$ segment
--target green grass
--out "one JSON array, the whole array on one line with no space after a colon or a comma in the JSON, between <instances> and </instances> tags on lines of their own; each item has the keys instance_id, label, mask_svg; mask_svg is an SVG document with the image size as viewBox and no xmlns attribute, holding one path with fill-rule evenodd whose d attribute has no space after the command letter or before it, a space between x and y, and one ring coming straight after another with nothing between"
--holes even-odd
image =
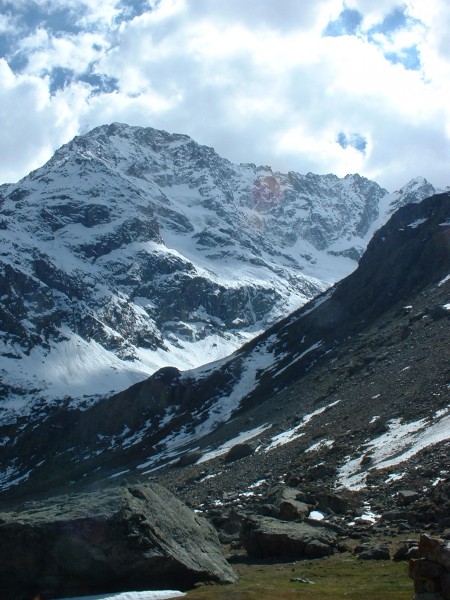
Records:
<instances>
[{"instance_id":1,"label":"green grass","mask_svg":"<svg viewBox=\"0 0 450 600\"><path fill-rule=\"evenodd\" d=\"M391 561L362 561L350 554L346 553L323 559L279 564L235 564L234 567L240 578L237 584L226 586L205 586L189 592L186 597L189 600L287 600L291 599L312 600L336 600L344 598L348 600L411 600L413 593L413 583L408 577L406 563L395 563ZM295 577L312 580L315 584L303 584L289 581Z\"/></svg>"}]
</instances>

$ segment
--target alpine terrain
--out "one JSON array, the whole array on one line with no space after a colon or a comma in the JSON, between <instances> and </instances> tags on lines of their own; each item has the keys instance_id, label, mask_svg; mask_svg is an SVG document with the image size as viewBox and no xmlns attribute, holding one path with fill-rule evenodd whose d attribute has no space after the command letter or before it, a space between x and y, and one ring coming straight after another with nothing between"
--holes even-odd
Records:
<instances>
[{"instance_id":1,"label":"alpine terrain","mask_svg":"<svg viewBox=\"0 0 450 600\"><path fill-rule=\"evenodd\" d=\"M100 481L114 483L117 477L141 481L162 473L172 487L180 488L191 502L204 502L214 489L219 501L225 491L229 497L268 477L287 477L288 472L302 481L325 480L332 488L369 489L385 498L382 485L395 489L413 479L415 487L423 486L431 492L448 479L448 447L450 435L450 381L448 340L450 308L450 193L444 193L399 209L375 235L355 272L226 358L184 373L173 367L165 367L146 380L94 404L68 402L41 413L37 406L30 421L27 415L1 427L2 448L0 456L4 499L71 487L75 490ZM245 460L227 462L227 453L234 447L250 440L255 445L247 447Z\"/></svg>"},{"instance_id":2,"label":"alpine terrain","mask_svg":"<svg viewBox=\"0 0 450 600\"><path fill-rule=\"evenodd\" d=\"M0 595L7 600L45 599L169 587L185 590L204 583L236 583L237 573L221 552L225 547L231 562L346 557L339 565L351 564L356 578L364 570L351 560L390 559L396 538L395 560L413 559L410 572L416 592L450 599L449 546L417 533L425 531L450 539L450 191L437 193L427 181L418 178L393 195L357 175L344 177L272 173L268 167L234 165L184 136L115 124L96 129L59 150L50 162L15 185L1 186L1 355L2 397L0 427ZM201 589L197 598L220 597ZM300 577L291 579L295 585L312 583Z\"/></svg>"},{"instance_id":3,"label":"alpine terrain","mask_svg":"<svg viewBox=\"0 0 450 600\"><path fill-rule=\"evenodd\" d=\"M0 186L0 369L1 421L14 420L19 410L24 414L53 402L75 402L124 389L166 365L182 369L196 367L226 356L352 271L375 230L400 206L423 199L437 191L421 177L392 194L358 175L349 176L284 174L250 164L235 165L186 136L114 123L100 127L62 147L47 164L16 184Z\"/></svg>"}]
</instances>

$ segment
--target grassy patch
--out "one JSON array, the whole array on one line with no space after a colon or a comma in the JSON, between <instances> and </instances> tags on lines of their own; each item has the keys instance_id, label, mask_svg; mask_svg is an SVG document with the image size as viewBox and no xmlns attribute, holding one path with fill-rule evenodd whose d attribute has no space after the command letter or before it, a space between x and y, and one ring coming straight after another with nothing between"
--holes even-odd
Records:
<instances>
[{"instance_id":1,"label":"grassy patch","mask_svg":"<svg viewBox=\"0 0 450 600\"><path fill-rule=\"evenodd\" d=\"M413 594L413 585L407 574L407 563L395 563L391 561L363 561L348 553L322 559L279 564L239 564L233 565L240 578L239 583L229 586L208 586L199 588L188 593L187 600L288 600L292 599L313 600L336 600L344 598L348 600L410 600ZM291 582L290 578L299 578L311 580L314 584Z\"/></svg>"}]
</instances>

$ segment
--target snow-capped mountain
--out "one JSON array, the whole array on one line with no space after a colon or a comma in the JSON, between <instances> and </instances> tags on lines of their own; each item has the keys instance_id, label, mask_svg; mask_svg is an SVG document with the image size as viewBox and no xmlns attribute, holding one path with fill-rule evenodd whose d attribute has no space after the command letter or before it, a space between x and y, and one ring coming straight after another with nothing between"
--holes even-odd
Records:
<instances>
[{"instance_id":1,"label":"snow-capped mountain","mask_svg":"<svg viewBox=\"0 0 450 600\"><path fill-rule=\"evenodd\" d=\"M165 365L186 369L223 357L352 271L374 231L382 224L393 209L408 202L416 202L435 190L426 180L418 179L391 195L375 183L357 175L349 176L284 174L250 164L235 165L186 136L149 129L116 124L100 127L62 147L48 163L16 184L0 186L0 375L4 417L26 404L33 405L41 399L76 398L123 389Z\"/></svg>"},{"instance_id":2,"label":"snow-capped mountain","mask_svg":"<svg viewBox=\"0 0 450 600\"><path fill-rule=\"evenodd\" d=\"M401 208L374 236L354 273L237 350L233 355L197 369L183 372L169 366L126 390L91 405L48 407L42 415L37 407L32 419L23 417L13 424L0 426L0 491L14 495L19 488L31 494L60 486L95 485L124 475L142 480L165 468L174 483L180 480L181 472L172 468L196 463L193 474L186 476L185 486L194 493L207 475L218 477L218 490L243 489L273 470L274 477L286 476L286 470L297 465L302 481L318 464L328 466L323 475L331 486L364 487L369 477L406 473L413 483L423 470L428 483L449 465L438 460L431 467L430 446L446 449L450 439L449 347L450 301L450 192ZM219 460L232 446L250 439L255 442L250 459L230 475ZM423 463L417 458L424 449L428 454ZM410 473L404 466L411 458Z\"/></svg>"}]
</instances>

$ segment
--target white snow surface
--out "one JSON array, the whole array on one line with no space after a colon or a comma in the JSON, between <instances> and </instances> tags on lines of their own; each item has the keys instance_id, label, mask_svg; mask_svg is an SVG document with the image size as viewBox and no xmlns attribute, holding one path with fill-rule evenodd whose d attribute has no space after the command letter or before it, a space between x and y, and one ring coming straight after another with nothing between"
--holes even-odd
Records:
<instances>
[{"instance_id":1,"label":"white snow surface","mask_svg":"<svg viewBox=\"0 0 450 600\"><path fill-rule=\"evenodd\" d=\"M305 450L305 452L313 452L317 450L321 449L325 447L332 447L334 444L334 440L329 440L325 439L317 442Z\"/></svg>"},{"instance_id":2,"label":"white snow surface","mask_svg":"<svg viewBox=\"0 0 450 600\"><path fill-rule=\"evenodd\" d=\"M73 597L61 599L59 600L169 600L167 599L182 597L186 595L185 593L179 591L169 590L163 591L152 591L132 592L128 592L108 594L104 594L91 596Z\"/></svg>"},{"instance_id":3,"label":"white snow surface","mask_svg":"<svg viewBox=\"0 0 450 600\"><path fill-rule=\"evenodd\" d=\"M245 442L252 439L256 437L271 427L271 425L266 424L249 431L243 432L234 438L228 441L216 449L208 452L203 455L196 463L199 464L225 454L233 447L238 444Z\"/></svg>"},{"instance_id":4,"label":"white snow surface","mask_svg":"<svg viewBox=\"0 0 450 600\"><path fill-rule=\"evenodd\" d=\"M162 449L159 453L155 454L138 466L139 469L147 469L163 460L169 459L180 454L187 444L202 437L211 431L219 424L228 421L233 413L239 406L241 402L256 386L260 373L273 365L275 361L272 347L276 338L271 336L242 359L239 376L233 385L231 393L227 396L220 394L212 401L211 405L191 414L191 420L193 424L198 423L194 428L190 427L188 432L184 429L172 433L160 442ZM224 359L213 365L208 365L197 372L189 372L185 375L193 375L202 377L219 364L225 365L228 360ZM254 435L261 433L267 426L261 426ZM243 432L242 437L249 435L253 438L253 432ZM229 448L225 449L225 444L220 452L225 453ZM240 438L236 443L244 439ZM151 471L143 471L147 473Z\"/></svg>"},{"instance_id":5,"label":"white snow surface","mask_svg":"<svg viewBox=\"0 0 450 600\"><path fill-rule=\"evenodd\" d=\"M267 452L275 448L293 441L304 435L304 431L303 430L311 419L322 413L327 409L337 405L340 401L340 399L311 413L303 416L302 421L296 426L273 437L269 445L264 449Z\"/></svg>"},{"instance_id":6,"label":"white snow surface","mask_svg":"<svg viewBox=\"0 0 450 600\"><path fill-rule=\"evenodd\" d=\"M409 228L415 229L428 220L425 218L420 218L422 219L418 219L408 225Z\"/></svg>"},{"instance_id":7,"label":"white snow surface","mask_svg":"<svg viewBox=\"0 0 450 600\"><path fill-rule=\"evenodd\" d=\"M314 510L310 512L308 516L312 519L317 521L321 521L324 520L325 516L324 513Z\"/></svg>"},{"instance_id":8,"label":"white snow surface","mask_svg":"<svg viewBox=\"0 0 450 600\"><path fill-rule=\"evenodd\" d=\"M437 412L430 420L424 419L408 423L402 423L400 419L393 419L389 424L389 431L370 441L366 446L364 452L355 458L350 458L339 468L338 479L341 486L355 490L364 489L368 470L361 466L361 461L364 455L369 452L372 459L369 468L378 470L398 465L409 459L425 448L437 443L450 439L450 407Z\"/></svg>"},{"instance_id":9,"label":"white snow surface","mask_svg":"<svg viewBox=\"0 0 450 600\"><path fill-rule=\"evenodd\" d=\"M58 335L34 347L30 354L6 335L0 342L0 377L11 386L31 391L26 395L11 395L3 406L2 421L11 420L18 410L27 411L41 398L56 402L67 396L78 398L119 391L169 365L185 371L223 358L268 327L352 271L358 263L345 254L363 251L375 230L386 221L392 208L413 195L430 195L430 185L421 177L391 195L374 183L354 175L344 177L273 173L270 169L247 165L234 165L186 137L117 124L97 129L61 148L48 163L19 182L3 187L0 271L11 267L31 280L46 298L42 305L30 296L21 324L31 337L36 334L36 321L47 319L49 309L66 315ZM232 331L201 303L182 317L175 315L160 325L154 289L170 284L176 271L193 280L207 281L210 297L239 290L246 296L242 319L236 318ZM154 234L134 234L115 245L119 232L137 223L147 224ZM150 348L129 339L129 330L120 323L133 323L134 331L157 339L156 345ZM356 235L356 225L367 211L368 202L371 214L379 213L365 234ZM80 334L78 325L86 315L103 336ZM260 294L274 299L263 316L257 309ZM46 277L36 271L35 261L45 262ZM323 238L316 238L316 222L326 227ZM104 247L98 254L85 254L85 248ZM65 285L67 277L82 299ZM109 346L100 340L102 336L114 341ZM146 264L165 265L149 271Z\"/></svg>"}]
</instances>

